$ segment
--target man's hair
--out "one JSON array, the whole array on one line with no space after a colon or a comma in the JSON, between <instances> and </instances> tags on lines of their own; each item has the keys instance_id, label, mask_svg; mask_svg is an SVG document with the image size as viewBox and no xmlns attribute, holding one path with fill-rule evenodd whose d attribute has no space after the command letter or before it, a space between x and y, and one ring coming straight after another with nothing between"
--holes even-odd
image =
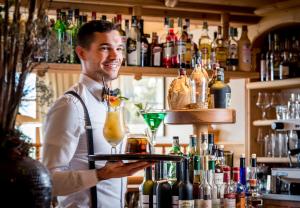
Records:
<instances>
[{"instance_id":1,"label":"man's hair","mask_svg":"<svg viewBox=\"0 0 300 208\"><path fill-rule=\"evenodd\" d=\"M78 45L84 48L89 48L91 43L93 42L94 34L96 32L104 33L105 32L109 32L113 30L117 30L117 26L110 22L105 20L92 20L82 26L79 30L77 36L77 45Z\"/></svg>"}]
</instances>

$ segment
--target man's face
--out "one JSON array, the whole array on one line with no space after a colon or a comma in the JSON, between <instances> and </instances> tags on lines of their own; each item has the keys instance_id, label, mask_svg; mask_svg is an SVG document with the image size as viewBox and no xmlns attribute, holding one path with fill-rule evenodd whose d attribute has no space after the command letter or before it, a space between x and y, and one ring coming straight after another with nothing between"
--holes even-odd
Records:
<instances>
[{"instance_id":1,"label":"man's face","mask_svg":"<svg viewBox=\"0 0 300 208\"><path fill-rule=\"evenodd\" d=\"M83 68L83 73L98 82L102 81L102 77L104 77L105 81L115 80L118 76L118 73L123 59L122 52L123 48L121 38L118 31L114 30L113 31L101 33L97 32L94 33L94 37L89 49L83 49L83 54L81 58L83 62L84 67Z\"/></svg>"}]
</instances>

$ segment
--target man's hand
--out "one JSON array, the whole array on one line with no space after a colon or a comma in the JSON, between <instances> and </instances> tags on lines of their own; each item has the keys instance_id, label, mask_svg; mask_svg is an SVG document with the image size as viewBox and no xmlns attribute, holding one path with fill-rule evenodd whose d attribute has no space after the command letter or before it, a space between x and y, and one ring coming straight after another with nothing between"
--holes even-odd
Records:
<instances>
[{"instance_id":1,"label":"man's hand","mask_svg":"<svg viewBox=\"0 0 300 208\"><path fill-rule=\"evenodd\" d=\"M116 162L107 162L105 166L103 168L95 170L97 171L97 176L99 181L108 179L113 178L118 178L128 176L133 174L138 171L143 169L153 164L154 163L148 162L140 162L124 163L120 161Z\"/></svg>"}]
</instances>

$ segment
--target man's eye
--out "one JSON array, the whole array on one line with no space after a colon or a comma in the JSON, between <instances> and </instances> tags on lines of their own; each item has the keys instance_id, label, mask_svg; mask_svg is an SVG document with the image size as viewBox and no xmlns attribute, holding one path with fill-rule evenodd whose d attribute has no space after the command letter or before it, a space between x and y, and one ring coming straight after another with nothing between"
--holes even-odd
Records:
<instances>
[{"instance_id":1,"label":"man's eye","mask_svg":"<svg viewBox=\"0 0 300 208\"><path fill-rule=\"evenodd\" d=\"M103 51L107 51L111 48L107 47L100 47L100 50Z\"/></svg>"},{"instance_id":2,"label":"man's eye","mask_svg":"<svg viewBox=\"0 0 300 208\"><path fill-rule=\"evenodd\" d=\"M118 46L117 51L123 51L125 49L123 47L119 47Z\"/></svg>"}]
</instances>

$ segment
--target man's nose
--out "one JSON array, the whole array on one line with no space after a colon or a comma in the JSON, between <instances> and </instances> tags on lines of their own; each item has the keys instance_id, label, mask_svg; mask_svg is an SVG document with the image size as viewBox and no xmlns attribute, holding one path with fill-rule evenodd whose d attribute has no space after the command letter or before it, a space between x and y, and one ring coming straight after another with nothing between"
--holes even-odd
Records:
<instances>
[{"instance_id":1,"label":"man's nose","mask_svg":"<svg viewBox=\"0 0 300 208\"><path fill-rule=\"evenodd\" d=\"M118 51L115 49L111 49L109 54L109 58L112 59L116 59L118 55Z\"/></svg>"}]
</instances>

